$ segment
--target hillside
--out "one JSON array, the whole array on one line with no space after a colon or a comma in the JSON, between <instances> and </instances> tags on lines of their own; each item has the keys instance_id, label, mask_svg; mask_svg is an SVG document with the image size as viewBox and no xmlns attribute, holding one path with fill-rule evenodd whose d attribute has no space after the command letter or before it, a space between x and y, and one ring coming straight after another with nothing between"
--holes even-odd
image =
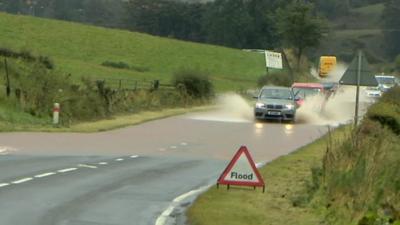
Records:
<instances>
[{"instance_id":1,"label":"hillside","mask_svg":"<svg viewBox=\"0 0 400 225\"><path fill-rule=\"evenodd\" d=\"M341 61L350 62L356 49L364 49L371 63L381 63L385 61L384 40L382 30L381 31L382 15L384 5L382 4L373 4L362 7L351 9L348 15L339 17L329 21L331 31L326 37L316 55L333 54L338 56Z\"/></svg>"},{"instance_id":2,"label":"hillside","mask_svg":"<svg viewBox=\"0 0 400 225\"><path fill-rule=\"evenodd\" d=\"M90 26L67 22L23 16L18 16L0 13L0 47L18 50L28 50L37 55L49 56L55 63L57 69L63 73L72 75L75 80L79 80L83 76L102 78L106 77L145 80L159 79L164 83L169 82L173 73L182 68L194 68L209 71L218 91L254 86L258 77L264 72L264 60L263 55L226 48L162 38L139 33ZM101 66L104 61L119 62L124 62L137 69L117 69Z\"/></svg>"}]
</instances>

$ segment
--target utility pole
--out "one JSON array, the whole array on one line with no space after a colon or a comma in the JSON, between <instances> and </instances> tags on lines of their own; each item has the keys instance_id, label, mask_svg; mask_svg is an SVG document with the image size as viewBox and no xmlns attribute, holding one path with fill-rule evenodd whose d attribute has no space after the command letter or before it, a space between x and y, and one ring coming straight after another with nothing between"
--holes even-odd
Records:
<instances>
[{"instance_id":1,"label":"utility pole","mask_svg":"<svg viewBox=\"0 0 400 225\"><path fill-rule=\"evenodd\" d=\"M7 97L9 97L11 93L10 81L9 76L8 67L7 60L5 57L4 62L5 66L6 78L6 93Z\"/></svg>"},{"instance_id":2,"label":"utility pole","mask_svg":"<svg viewBox=\"0 0 400 225\"><path fill-rule=\"evenodd\" d=\"M356 98L355 114L354 123L356 127L358 123L358 119L359 103L359 93L360 87L361 73L362 59L362 55L361 50L359 50L358 57L358 62L357 77L357 81Z\"/></svg>"}]
</instances>

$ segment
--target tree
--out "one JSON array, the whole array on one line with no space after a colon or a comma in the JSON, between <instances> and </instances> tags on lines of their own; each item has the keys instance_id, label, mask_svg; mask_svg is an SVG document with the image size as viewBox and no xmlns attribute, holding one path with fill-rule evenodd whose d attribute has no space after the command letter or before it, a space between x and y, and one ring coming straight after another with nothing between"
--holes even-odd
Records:
<instances>
[{"instance_id":1,"label":"tree","mask_svg":"<svg viewBox=\"0 0 400 225\"><path fill-rule=\"evenodd\" d=\"M321 39L322 39L325 26L321 19L316 16L313 12L313 5L309 3L305 3L297 1L293 1L284 8L279 8L277 11L277 24L279 35L280 35L284 45L288 47L293 48L295 51L297 62L297 67L299 70L302 55L307 48L316 47L320 44Z\"/></svg>"},{"instance_id":2,"label":"tree","mask_svg":"<svg viewBox=\"0 0 400 225\"><path fill-rule=\"evenodd\" d=\"M400 52L400 16L399 18L400 12L400 0L388 0L385 4L385 8L383 12L384 30L384 34L386 49L387 54L389 55L391 59L392 59L397 56Z\"/></svg>"}]
</instances>

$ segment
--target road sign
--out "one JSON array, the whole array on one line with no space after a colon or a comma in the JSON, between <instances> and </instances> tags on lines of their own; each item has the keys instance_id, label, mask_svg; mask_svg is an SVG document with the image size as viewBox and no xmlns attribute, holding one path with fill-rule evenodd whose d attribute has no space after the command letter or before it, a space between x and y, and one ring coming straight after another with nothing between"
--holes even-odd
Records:
<instances>
[{"instance_id":1,"label":"road sign","mask_svg":"<svg viewBox=\"0 0 400 225\"><path fill-rule=\"evenodd\" d=\"M378 83L375 78L374 74L370 69L366 58L361 52L361 61L360 76L360 80L359 85L362 86L374 86L374 87L378 86ZM350 65L340 80L339 83L343 85L352 85L356 86L358 81L357 78L359 62L359 57L355 57Z\"/></svg>"},{"instance_id":2,"label":"road sign","mask_svg":"<svg viewBox=\"0 0 400 225\"><path fill-rule=\"evenodd\" d=\"M368 63L361 50L360 52L359 50L358 57L354 58L352 62L340 80L339 83L343 85L353 85L357 86L356 95L355 113L354 120L354 124L357 126L358 123L359 99L360 86L378 86L378 83L375 77L369 68Z\"/></svg>"},{"instance_id":3,"label":"road sign","mask_svg":"<svg viewBox=\"0 0 400 225\"><path fill-rule=\"evenodd\" d=\"M259 172L246 146L242 146L236 153L231 161L223 172L219 178L217 182L217 186L221 185L227 185L228 190L231 185L246 186L259 187L263 187L263 193L265 190L265 184L262 177Z\"/></svg>"},{"instance_id":4,"label":"road sign","mask_svg":"<svg viewBox=\"0 0 400 225\"><path fill-rule=\"evenodd\" d=\"M283 68L282 59L282 54L278 52L267 51L266 49L265 53L266 67L269 68L281 69Z\"/></svg>"}]
</instances>

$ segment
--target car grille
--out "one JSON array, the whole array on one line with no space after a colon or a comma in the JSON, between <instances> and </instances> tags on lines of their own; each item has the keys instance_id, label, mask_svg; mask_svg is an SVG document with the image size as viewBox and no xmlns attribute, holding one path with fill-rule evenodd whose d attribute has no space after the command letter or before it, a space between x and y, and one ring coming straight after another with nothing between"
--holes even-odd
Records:
<instances>
[{"instance_id":1,"label":"car grille","mask_svg":"<svg viewBox=\"0 0 400 225\"><path fill-rule=\"evenodd\" d=\"M283 109L283 105L276 105L268 104L267 107L267 109Z\"/></svg>"}]
</instances>

